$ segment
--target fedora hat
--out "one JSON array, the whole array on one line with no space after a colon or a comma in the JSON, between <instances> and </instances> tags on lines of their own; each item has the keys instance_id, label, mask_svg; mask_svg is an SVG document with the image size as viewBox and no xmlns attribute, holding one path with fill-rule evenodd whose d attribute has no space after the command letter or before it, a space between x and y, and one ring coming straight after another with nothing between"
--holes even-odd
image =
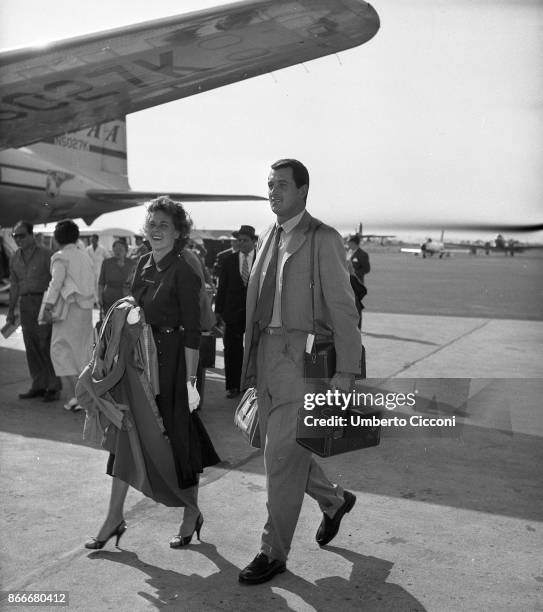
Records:
<instances>
[{"instance_id":1,"label":"fedora hat","mask_svg":"<svg viewBox=\"0 0 543 612\"><path fill-rule=\"evenodd\" d=\"M254 240L256 239L255 228L249 225L241 225L240 229L237 231L232 232L232 236L236 238L238 238L241 234L249 237Z\"/></svg>"}]
</instances>

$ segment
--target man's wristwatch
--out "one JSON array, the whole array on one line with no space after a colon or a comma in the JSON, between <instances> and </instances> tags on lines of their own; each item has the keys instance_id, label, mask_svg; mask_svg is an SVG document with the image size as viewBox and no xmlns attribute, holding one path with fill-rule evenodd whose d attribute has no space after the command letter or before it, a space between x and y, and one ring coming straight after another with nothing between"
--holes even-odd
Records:
<instances>
[{"instance_id":1,"label":"man's wristwatch","mask_svg":"<svg viewBox=\"0 0 543 612\"><path fill-rule=\"evenodd\" d=\"M196 386L197 378L197 376L190 376L189 379L189 381L192 386Z\"/></svg>"}]
</instances>

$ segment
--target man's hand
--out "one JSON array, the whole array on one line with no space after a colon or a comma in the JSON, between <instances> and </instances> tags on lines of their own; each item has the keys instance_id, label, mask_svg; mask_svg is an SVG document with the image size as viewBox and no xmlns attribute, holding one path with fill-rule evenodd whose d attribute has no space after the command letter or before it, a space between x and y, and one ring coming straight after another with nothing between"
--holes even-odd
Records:
<instances>
[{"instance_id":1,"label":"man's hand","mask_svg":"<svg viewBox=\"0 0 543 612\"><path fill-rule=\"evenodd\" d=\"M351 391L354 387L355 378L354 374L341 372L337 372L330 381L330 385L332 390L338 390L347 393Z\"/></svg>"},{"instance_id":2,"label":"man's hand","mask_svg":"<svg viewBox=\"0 0 543 612\"><path fill-rule=\"evenodd\" d=\"M221 314L217 313L215 313L216 320L216 324L221 327L224 326L224 320Z\"/></svg>"}]
</instances>

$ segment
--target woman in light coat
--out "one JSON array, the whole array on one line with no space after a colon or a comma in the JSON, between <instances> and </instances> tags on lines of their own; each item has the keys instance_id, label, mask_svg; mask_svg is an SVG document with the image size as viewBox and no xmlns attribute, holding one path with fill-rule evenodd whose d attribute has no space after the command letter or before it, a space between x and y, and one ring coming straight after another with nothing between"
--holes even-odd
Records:
<instances>
[{"instance_id":1,"label":"woman in light coat","mask_svg":"<svg viewBox=\"0 0 543 612\"><path fill-rule=\"evenodd\" d=\"M51 258L51 280L44 299L43 321L52 322L51 357L56 375L61 377L69 398L64 407L69 410L78 408L75 396L75 384L78 377L90 360L93 346L92 308L95 301L94 274L92 263L87 253L77 248L76 244L79 238L79 228L73 221L68 220L57 223L53 236L60 248Z\"/></svg>"}]
</instances>

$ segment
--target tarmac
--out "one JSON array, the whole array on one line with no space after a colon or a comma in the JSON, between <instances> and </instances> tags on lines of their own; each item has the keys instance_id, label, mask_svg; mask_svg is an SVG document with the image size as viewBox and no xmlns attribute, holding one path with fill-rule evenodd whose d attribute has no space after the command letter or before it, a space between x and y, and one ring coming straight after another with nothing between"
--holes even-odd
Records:
<instances>
[{"instance_id":1,"label":"tarmac","mask_svg":"<svg viewBox=\"0 0 543 612\"><path fill-rule=\"evenodd\" d=\"M236 401L225 399L220 345L215 369L208 371L205 404L201 415L223 461L205 472L201 480L200 503L205 519L201 539L178 551L168 548L169 538L178 531L180 509L165 508L131 489L125 506L128 529L117 550L111 540L102 551L84 550L82 543L96 533L106 513L111 478L105 475L106 452L82 441L83 414L65 412L61 401L51 404L16 397L29 386L21 332L0 343L0 403L1 569L2 609L25 609L8 603L7 592L67 591L70 609L86 611L124 610L241 611L372 611L543 610L543 474L542 350L543 325L533 304L513 318L485 303L485 316L443 315L398 313L375 309L364 311L363 338L367 353L369 384L385 389L417 392L416 407L391 411L389 416L455 417L455 427L383 427L379 446L320 460L331 478L357 495L357 502L332 543L321 550L313 538L322 516L312 499L305 499L286 572L263 585L248 587L238 583L237 574L258 552L260 533L265 520L265 482L261 452L248 446L232 423ZM373 273L383 264L376 256Z\"/></svg>"}]
</instances>

